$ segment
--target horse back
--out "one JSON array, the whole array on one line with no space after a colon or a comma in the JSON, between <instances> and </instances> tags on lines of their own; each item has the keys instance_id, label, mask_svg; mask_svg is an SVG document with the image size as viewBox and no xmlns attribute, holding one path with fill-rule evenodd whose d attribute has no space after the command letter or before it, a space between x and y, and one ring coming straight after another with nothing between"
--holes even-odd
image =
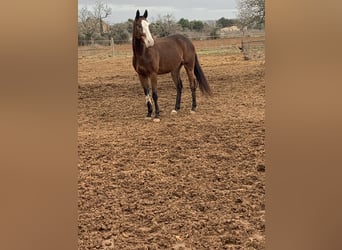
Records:
<instances>
[{"instance_id":1,"label":"horse back","mask_svg":"<svg viewBox=\"0 0 342 250\"><path fill-rule=\"evenodd\" d=\"M183 64L194 60L195 56L195 49L192 43L189 39L182 35L178 34L172 35L167 37L156 39L155 44L153 47L154 53L158 60L158 69L159 67L158 73L162 74L171 72L173 70Z\"/></svg>"},{"instance_id":2,"label":"horse back","mask_svg":"<svg viewBox=\"0 0 342 250\"><path fill-rule=\"evenodd\" d=\"M192 43L188 38L184 36L179 34L175 34L167 37L157 39L156 42L156 46L159 51L160 52L169 51L173 53L181 51L183 54L190 53L194 53L195 49Z\"/></svg>"}]
</instances>

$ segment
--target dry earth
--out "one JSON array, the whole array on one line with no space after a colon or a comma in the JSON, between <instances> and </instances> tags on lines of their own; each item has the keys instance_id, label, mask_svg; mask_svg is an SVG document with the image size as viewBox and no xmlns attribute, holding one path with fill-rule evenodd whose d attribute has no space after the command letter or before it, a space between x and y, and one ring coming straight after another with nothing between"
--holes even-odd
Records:
<instances>
[{"instance_id":1,"label":"dry earth","mask_svg":"<svg viewBox=\"0 0 342 250\"><path fill-rule=\"evenodd\" d=\"M79 249L265 249L265 78L265 64L263 60L243 60L243 55L237 51L221 50L214 46L217 41L205 42L198 41L194 43L198 51L200 62L214 93L213 97L205 98L198 90L198 112L194 115L189 113L191 102L189 84L183 69L182 76L184 87L181 111L176 115L170 114L175 102L176 91L169 74L159 77L159 103L161 110L161 123L156 123L145 120L146 109L143 91L131 64L131 45L120 46L120 50L128 52L111 57L107 55L79 56L78 144L79 158L78 207ZM226 40L227 44L239 45L235 40Z\"/></svg>"}]
</instances>

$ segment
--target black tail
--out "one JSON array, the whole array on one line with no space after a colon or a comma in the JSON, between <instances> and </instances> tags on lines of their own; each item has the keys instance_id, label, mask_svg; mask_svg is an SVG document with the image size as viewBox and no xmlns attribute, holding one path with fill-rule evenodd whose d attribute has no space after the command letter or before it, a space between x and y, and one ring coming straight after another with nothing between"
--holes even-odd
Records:
<instances>
[{"instance_id":1,"label":"black tail","mask_svg":"<svg viewBox=\"0 0 342 250\"><path fill-rule=\"evenodd\" d=\"M195 56L195 66L194 71L196 78L199 83L199 87L202 93L210 96L212 93L211 89L203 72L198 60L197 53Z\"/></svg>"}]
</instances>

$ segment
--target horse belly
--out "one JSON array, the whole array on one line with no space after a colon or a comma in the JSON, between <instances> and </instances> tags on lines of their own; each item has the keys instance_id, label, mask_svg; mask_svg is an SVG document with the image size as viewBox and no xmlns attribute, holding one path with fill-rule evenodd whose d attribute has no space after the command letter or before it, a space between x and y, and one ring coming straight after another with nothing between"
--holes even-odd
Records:
<instances>
[{"instance_id":1,"label":"horse belly","mask_svg":"<svg viewBox=\"0 0 342 250\"><path fill-rule=\"evenodd\" d=\"M159 66L158 74L166 74L171 72L173 70L170 68L160 68Z\"/></svg>"},{"instance_id":2,"label":"horse belly","mask_svg":"<svg viewBox=\"0 0 342 250\"><path fill-rule=\"evenodd\" d=\"M164 55L159 58L159 63L158 74L164 74L172 72L174 70L180 66L183 62L182 57L177 55L178 56L173 55L173 56Z\"/></svg>"}]
</instances>

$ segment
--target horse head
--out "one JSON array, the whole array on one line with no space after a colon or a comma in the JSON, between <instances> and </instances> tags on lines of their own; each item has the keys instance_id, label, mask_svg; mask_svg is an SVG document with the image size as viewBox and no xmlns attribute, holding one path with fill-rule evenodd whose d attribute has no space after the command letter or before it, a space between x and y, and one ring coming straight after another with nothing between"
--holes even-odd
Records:
<instances>
[{"instance_id":1,"label":"horse head","mask_svg":"<svg viewBox=\"0 0 342 250\"><path fill-rule=\"evenodd\" d=\"M149 28L149 24L146 18L147 18L148 14L147 10L146 9L142 17L140 14L139 10L137 10L135 19L133 25L133 37L138 40L143 40L143 41L147 48L150 47L152 47L154 45L154 41L150 31Z\"/></svg>"}]
</instances>

